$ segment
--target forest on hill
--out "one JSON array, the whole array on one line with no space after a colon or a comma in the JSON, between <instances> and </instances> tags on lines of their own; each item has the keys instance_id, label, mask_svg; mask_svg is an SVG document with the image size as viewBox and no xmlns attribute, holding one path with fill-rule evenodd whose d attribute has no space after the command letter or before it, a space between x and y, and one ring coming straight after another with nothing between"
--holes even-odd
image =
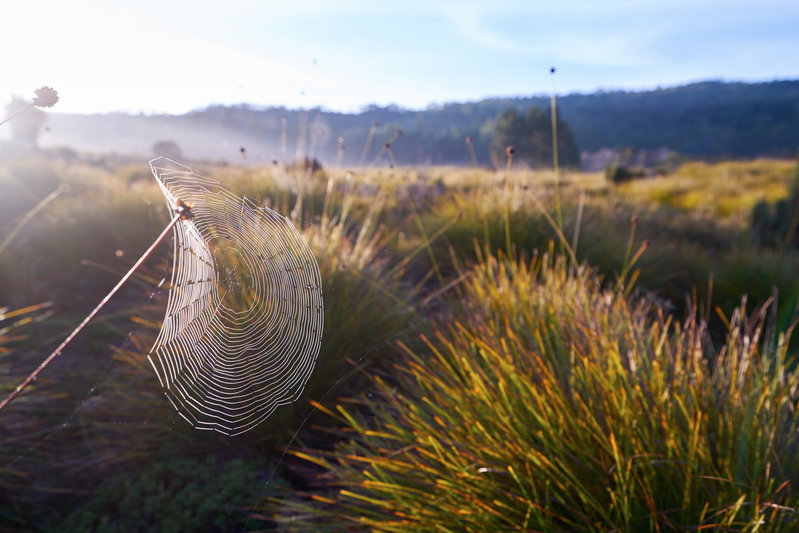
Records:
<instances>
[{"instance_id":1,"label":"forest on hill","mask_svg":"<svg viewBox=\"0 0 799 533\"><path fill-rule=\"evenodd\" d=\"M318 158L324 165L453 165L504 166L504 142L522 148L529 139L519 138L520 126L505 113L535 121L541 146L551 144L551 134L547 130L550 96L532 96L435 105L423 110L408 110L393 106L369 106L357 113L332 112L321 109L299 110L280 107L260 108L245 104L233 106L214 105L182 115L132 115L120 113L97 115L50 114L43 130L29 138L27 144L48 147L63 147L81 152L110 153L141 156L179 154L184 158L219 160L251 164L286 163L305 157ZM647 91L609 91L557 97L558 127L564 166L576 166L573 153L587 155L603 151L675 154L686 158L712 161L761 157L793 158L799 147L799 80L758 83L733 83L712 81ZM157 151L157 147L172 147L168 154ZM518 162L526 163L521 149Z\"/></svg>"},{"instance_id":2,"label":"forest on hill","mask_svg":"<svg viewBox=\"0 0 799 533\"><path fill-rule=\"evenodd\" d=\"M557 99L557 109L561 118L570 127L580 151L594 152L602 148L631 147L647 151L665 147L686 156L703 159L748 158L762 156L793 157L799 147L799 81L778 81L763 83L732 83L709 81L677 87L635 92L620 91L565 95ZM510 107L523 113L531 107L546 108L551 104L548 96L488 99L476 102L446 104L416 111L390 106L369 106L356 115L313 110L305 112L280 108L258 109L245 105L233 107L215 106L189 114L191 118L232 126L269 138L279 147L283 116L288 120L286 136L292 143L296 140L303 121L307 121L307 148L314 147L322 159L335 159L338 148L335 141L340 136L347 145L343 160L351 165L359 161L372 129L371 152L373 158L385 141L395 138L390 150L399 163L468 164L470 159L466 138L471 137L479 164L490 163L490 149L498 117Z\"/></svg>"}]
</instances>

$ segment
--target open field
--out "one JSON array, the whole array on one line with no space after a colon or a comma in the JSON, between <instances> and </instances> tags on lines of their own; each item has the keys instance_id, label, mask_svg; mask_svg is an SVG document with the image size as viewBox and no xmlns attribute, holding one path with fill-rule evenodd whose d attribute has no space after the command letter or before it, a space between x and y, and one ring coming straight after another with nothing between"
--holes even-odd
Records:
<instances>
[{"instance_id":1,"label":"open field","mask_svg":"<svg viewBox=\"0 0 799 533\"><path fill-rule=\"evenodd\" d=\"M790 336L799 300L799 252L780 228L766 235L751 213L791 198L796 161L758 160L749 162L689 163L666 175L614 184L602 175L515 170L508 172L448 167L302 170L196 164L193 170L285 215L303 202L293 218L318 258L325 300L325 329L318 364L302 398L236 439L191 429L166 400L146 358L163 318L166 295L158 283L169 276L171 246L164 244L94 323L44 372L35 385L0 414L0 530L68 531L326 529L397 531L419 530L670 531L702 528L735 531L793 531L799 528L799 380ZM11 160L0 166L0 241L0 283L0 395L10 392L95 305L163 229L171 216L146 166L84 165L42 158ZM63 185L62 191L30 218L31 209Z\"/></svg>"}]
</instances>

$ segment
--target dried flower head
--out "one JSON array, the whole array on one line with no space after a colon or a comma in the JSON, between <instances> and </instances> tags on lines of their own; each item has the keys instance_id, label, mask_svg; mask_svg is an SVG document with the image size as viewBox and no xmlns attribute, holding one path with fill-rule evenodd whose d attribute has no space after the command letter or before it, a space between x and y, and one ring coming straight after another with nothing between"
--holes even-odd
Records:
<instances>
[{"instance_id":1,"label":"dried flower head","mask_svg":"<svg viewBox=\"0 0 799 533\"><path fill-rule=\"evenodd\" d=\"M38 107L43 107L47 108L51 107L57 103L59 99L57 91L50 87L45 86L35 90L36 96L33 101L33 104Z\"/></svg>"},{"instance_id":2,"label":"dried flower head","mask_svg":"<svg viewBox=\"0 0 799 533\"><path fill-rule=\"evenodd\" d=\"M389 149L390 149L391 144L389 142L385 142L384 144L384 148L388 150Z\"/></svg>"},{"instance_id":3,"label":"dried flower head","mask_svg":"<svg viewBox=\"0 0 799 533\"><path fill-rule=\"evenodd\" d=\"M175 208L175 212L179 215L182 220L191 220L195 217L192 211L192 205L186 202L181 199L177 199L176 207Z\"/></svg>"},{"instance_id":4,"label":"dried flower head","mask_svg":"<svg viewBox=\"0 0 799 533\"><path fill-rule=\"evenodd\" d=\"M509 157L512 156L515 152L515 147L512 145L506 147L506 153Z\"/></svg>"},{"instance_id":5,"label":"dried flower head","mask_svg":"<svg viewBox=\"0 0 799 533\"><path fill-rule=\"evenodd\" d=\"M470 136L466 136L465 140L467 144L472 144L472 137Z\"/></svg>"}]
</instances>

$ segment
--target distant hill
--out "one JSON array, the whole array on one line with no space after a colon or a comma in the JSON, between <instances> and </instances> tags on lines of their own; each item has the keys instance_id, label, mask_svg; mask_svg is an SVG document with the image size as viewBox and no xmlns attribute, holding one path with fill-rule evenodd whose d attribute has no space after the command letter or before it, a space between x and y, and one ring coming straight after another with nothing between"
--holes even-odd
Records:
<instances>
[{"instance_id":1,"label":"distant hill","mask_svg":"<svg viewBox=\"0 0 799 533\"><path fill-rule=\"evenodd\" d=\"M369 106L359 113L347 114L319 110L301 111L282 108L257 108L247 105L210 107L180 116L152 116L115 114L87 116L51 114L49 130L40 137L42 146L64 145L82 151L109 151L149 156L154 142L173 141L188 158L242 160L241 146L248 162L260 163L311 155L330 165L337 159L340 137L344 141L343 165L363 163L388 164L389 158L382 146L394 137L390 151L399 164L471 164L465 137L472 137L479 164L490 165L489 148L497 115L508 108L549 107L549 96L487 99L475 102L445 104L422 110ZM556 100L560 116L570 125L580 150L593 152L606 147L631 147L650 150L666 147L688 157L711 159L767 156L794 157L799 149L799 80L761 83L731 83L711 81L648 91L621 91L563 95ZM282 119L286 116L285 155L283 149ZM305 141L300 141L299 130L306 130ZM363 149L373 130L366 156Z\"/></svg>"}]
</instances>

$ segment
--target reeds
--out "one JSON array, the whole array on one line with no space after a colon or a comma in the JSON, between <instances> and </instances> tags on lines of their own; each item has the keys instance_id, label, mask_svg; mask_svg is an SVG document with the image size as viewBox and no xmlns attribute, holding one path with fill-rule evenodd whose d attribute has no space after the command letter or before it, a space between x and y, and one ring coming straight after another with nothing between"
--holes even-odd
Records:
<instances>
[{"instance_id":1,"label":"reeds","mask_svg":"<svg viewBox=\"0 0 799 533\"><path fill-rule=\"evenodd\" d=\"M795 487L799 477L799 419L794 408L799 398L799 377L787 357L788 335L776 335L768 327L769 304L750 313L743 304L732 317L726 343L718 349L709 343L704 322L694 314L679 324L650 301L626 299L619 290L605 289L590 268L569 269L565 260L542 256L523 264L489 256L473 270L459 300L464 304L456 322L439 325L422 350L399 345L405 360L386 375L374 378L376 393L328 411L344 429L333 433L343 440L332 454L308 449L293 454L323 468L334 491L313 493L311 502L289 506L312 516L315 529L325 524L384 531L432 530L659 531L710 529L753 531L793 531L799 522ZM288 526L301 529L304 524L284 517Z\"/></svg>"}]
</instances>

